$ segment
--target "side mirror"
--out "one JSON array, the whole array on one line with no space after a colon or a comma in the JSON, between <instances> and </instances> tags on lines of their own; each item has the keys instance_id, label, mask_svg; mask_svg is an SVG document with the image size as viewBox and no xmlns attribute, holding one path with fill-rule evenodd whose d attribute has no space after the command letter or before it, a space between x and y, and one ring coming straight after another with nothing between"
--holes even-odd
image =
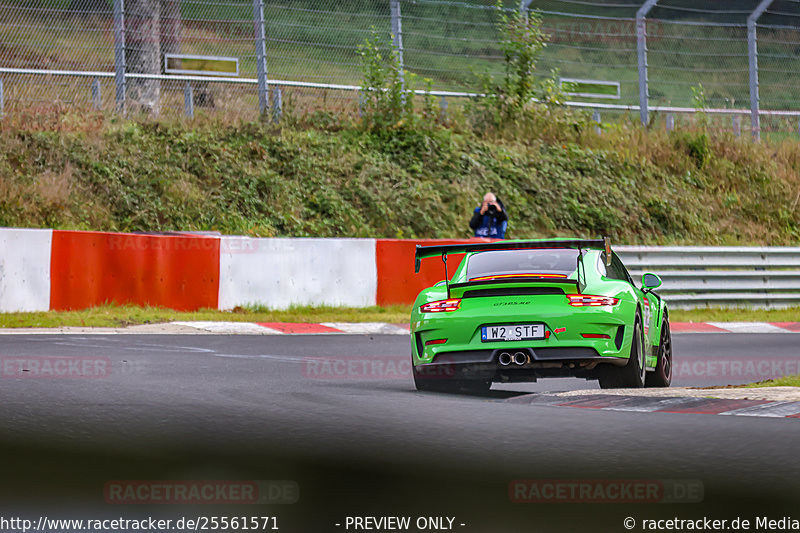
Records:
<instances>
[{"instance_id":1,"label":"side mirror","mask_svg":"<svg viewBox=\"0 0 800 533\"><path fill-rule=\"evenodd\" d=\"M645 291L651 291L661 286L662 284L662 280L658 275L650 273L645 273L642 278L642 289Z\"/></svg>"}]
</instances>

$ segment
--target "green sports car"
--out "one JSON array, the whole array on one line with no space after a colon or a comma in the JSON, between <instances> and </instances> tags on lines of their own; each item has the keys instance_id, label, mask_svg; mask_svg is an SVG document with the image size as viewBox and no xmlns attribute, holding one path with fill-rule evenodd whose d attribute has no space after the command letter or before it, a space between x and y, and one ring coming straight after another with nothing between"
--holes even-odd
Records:
<instances>
[{"instance_id":1,"label":"green sports car","mask_svg":"<svg viewBox=\"0 0 800 533\"><path fill-rule=\"evenodd\" d=\"M447 278L447 255L465 254L453 277L420 291L411 313L412 365L417 390L487 390L493 382L532 382L544 377L575 377L598 380L602 388L666 387L670 384L672 372L672 349L667 305L653 290L662 284L656 274L644 274L641 288L636 285L617 255L611 249L608 240L556 240L509 241L416 247L415 268L419 272L421 258L442 257Z\"/></svg>"}]
</instances>

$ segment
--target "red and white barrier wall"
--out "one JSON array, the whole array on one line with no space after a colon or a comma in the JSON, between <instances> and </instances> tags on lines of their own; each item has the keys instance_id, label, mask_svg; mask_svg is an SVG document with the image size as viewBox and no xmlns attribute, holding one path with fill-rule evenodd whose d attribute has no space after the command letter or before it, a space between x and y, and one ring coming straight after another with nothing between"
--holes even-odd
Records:
<instances>
[{"instance_id":1,"label":"red and white barrier wall","mask_svg":"<svg viewBox=\"0 0 800 533\"><path fill-rule=\"evenodd\" d=\"M258 239L243 237L222 237L219 267L219 309L225 309L256 304L264 305L274 309L284 309L294 305L322 305L360 307L375 305L377 280L375 253L376 242L372 239Z\"/></svg>"},{"instance_id":2,"label":"red and white barrier wall","mask_svg":"<svg viewBox=\"0 0 800 533\"><path fill-rule=\"evenodd\" d=\"M412 303L420 289L445 278L441 261L423 261L420 273L414 274L414 248L416 244L459 242L464 241L426 241L379 239L258 239L244 237L179 235L150 235L73 231L0 228L0 312L82 309L106 303L145 305L187 310L206 308L231 309L238 306L261 305L273 309L284 309L292 305L323 305L357 307ZM448 262L451 274L458 265L460 257L452 256Z\"/></svg>"},{"instance_id":3,"label":"red and white barrier wall","mask_svg":"<svg viewBox=\"0 0 800 533\"><path fill-rule=\"evenodd\" d=\"M217 307L219 280L219 238L198 236L162 236L66 231L53 230L50 276L50 310L82 309L110 302L167 307L179 310L189 310Z\"/></svg>"},{"instance_id":4,"label":"red and white barrier wall","mask_svg":"<svg viewBox=\"0 0 800 533\"><path fill-rule=\"evenodd\" d=\"M52 230L22 229L1 229L0 234L0 312L49 310L50 304L51 277L50 279Z\"/></svg>"}]
</instances>

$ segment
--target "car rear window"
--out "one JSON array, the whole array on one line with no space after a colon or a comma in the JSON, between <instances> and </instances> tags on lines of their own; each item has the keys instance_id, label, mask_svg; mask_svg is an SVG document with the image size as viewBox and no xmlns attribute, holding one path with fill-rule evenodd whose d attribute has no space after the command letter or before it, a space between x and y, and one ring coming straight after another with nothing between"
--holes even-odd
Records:
<instances>
[{"instance_id":1,"label":"car rear window","mask_svg":"<svg viewBox=\"0 0 800 533\"><path fill-rule=\"evenodd\" d=\"M569 276L575 272L578 251L573 249L534 249L532 250L504 250L480 252L471 256L467 265L467 280L491 275L512 274L559 274Z\"/></svg>"}]
</instances>

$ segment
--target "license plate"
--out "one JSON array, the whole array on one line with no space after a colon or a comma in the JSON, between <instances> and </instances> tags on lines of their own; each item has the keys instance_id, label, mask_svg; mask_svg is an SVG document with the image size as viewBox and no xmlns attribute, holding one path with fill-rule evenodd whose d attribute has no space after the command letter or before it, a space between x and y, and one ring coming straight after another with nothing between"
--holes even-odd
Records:
<instances>
[{"instance_id":1,"label":"license plate","mask_svg":"<svg viewBox=\"0 0 800 533\"><path fill-rule=\"evenodd\" d=\"M544 338L544 324L522 324L520 325L508 325L488 326L482 327L481 338L483 342L500 341L510 341L521 340L540 339Z\"/></svg>"}]
</instances>

